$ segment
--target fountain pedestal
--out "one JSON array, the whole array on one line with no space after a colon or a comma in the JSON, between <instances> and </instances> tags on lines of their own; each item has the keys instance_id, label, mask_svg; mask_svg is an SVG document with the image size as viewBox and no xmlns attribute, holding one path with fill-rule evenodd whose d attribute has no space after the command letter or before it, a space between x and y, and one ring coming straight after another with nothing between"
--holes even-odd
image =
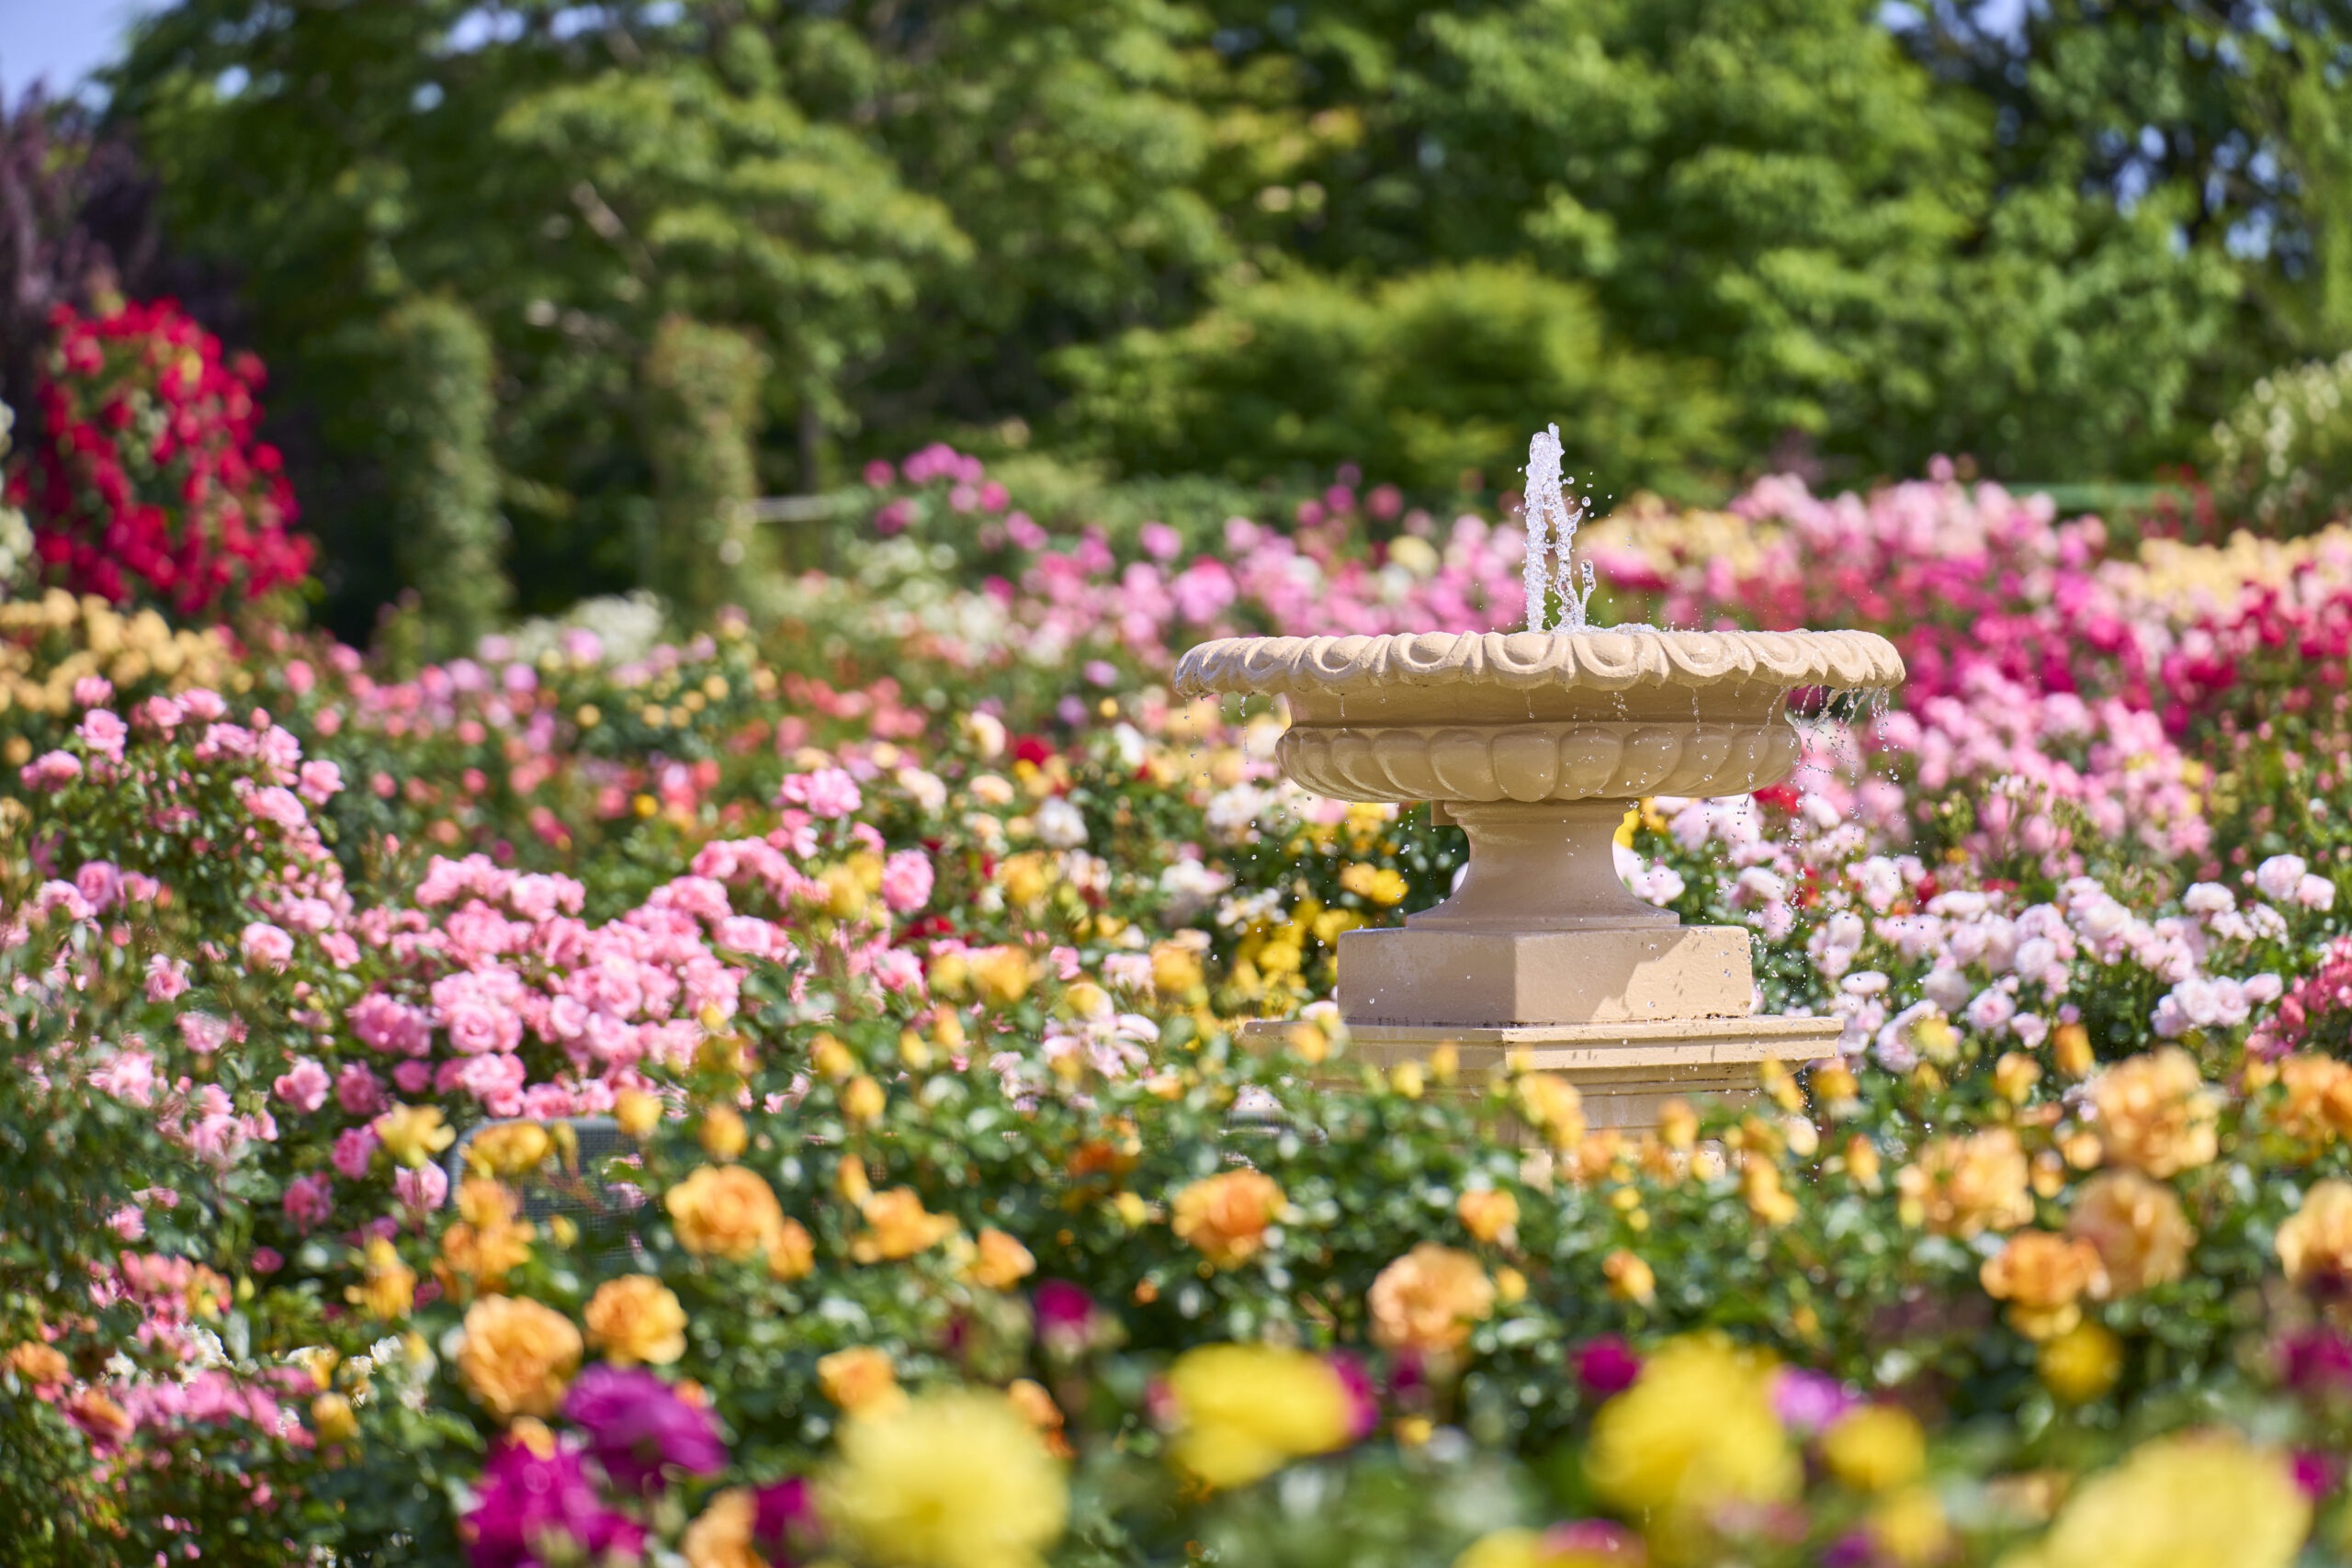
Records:
<instances>
[{"instance_id":1,"label":"fountain pedestal","mask_svg":"<svg viewBox=\"0 0 2352 1568\"><path fill-rule=\"evenodd\" d=\"M1181 694L1275 693L1288 699L1293 722L1277 747L1278 765L1302 787L1341 799L1431 803L1470 838L1470 863L1452 897L1393 930L1351 931L1340 938L1338 1004L1360 1059L1385 1066L1453 1045L1465 1069L1519 1055L1578 1084L1590 1126L1651 1127L1668 1099L1751 1091L1761 1062L1802 1063L1831 1055L1840 1029L1833 1019L1757 1017L1746 930L1689 926L1629 892L1616 874L1611 840L1628 806L1644 795L1724 795L1777 784L1794 766L1800 745L1782 711L1789 691L1808 686L1886 687L1902 679L1900 656L1882 637L1858 633L1572 632L1228 639L1194 648L1178 667ZM1244 1036L1276 1037L1284 1024L1246 1025Z\"/></svg>"}]
</instances>

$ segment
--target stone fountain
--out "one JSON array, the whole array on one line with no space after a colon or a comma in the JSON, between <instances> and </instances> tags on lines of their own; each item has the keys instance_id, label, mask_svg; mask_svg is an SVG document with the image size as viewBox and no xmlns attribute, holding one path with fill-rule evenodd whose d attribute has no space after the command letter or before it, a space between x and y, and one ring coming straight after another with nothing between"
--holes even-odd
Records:
<instances>
[{"instance_id":1,"label":"stone fountain","mask_svg":"<svg viewBox=\"0 0 2352 1568\"><path fill-rule=\"evenodd\" d=\"M1567 568L1577 515L1559 500L1556 434L1537 436L1529 469L1529 619L1539 626L1547 596L1563 604L1569 626L1520 632L1220 639L1192 649L1175 673L1181 694L1266 694L1286 698L1291 724L1277 744L1277 765L1302 788L1344 801L1430 803L1469 837L1470 862L1451 897L1394 929L1350 931L1340 938L1337 1002L1360 1059L1385 1066L1453 1044L1468 1069L1516 1054L1577 1084L1593 1127L1648 1128L1668 1099L1752 1090L1762 1062L1803 1063L1832 1055L1840 1027L1835 1019L1757 1016L1748 931L1740 927L1691 927L1627 890L1614 868L1613 840L1629 808L1643 795L1724 796L1777 784L1797 763L1802 741L1785 709L1791 693L1804 688L1886 689L1903 679L1901 658L1884 638L1860 632L1685 632L1582 626L1590 570L1578 592ZM1244 1031L1264 1038L1287 1026L1261 1021Z\"/></svg>"}]
</instances>

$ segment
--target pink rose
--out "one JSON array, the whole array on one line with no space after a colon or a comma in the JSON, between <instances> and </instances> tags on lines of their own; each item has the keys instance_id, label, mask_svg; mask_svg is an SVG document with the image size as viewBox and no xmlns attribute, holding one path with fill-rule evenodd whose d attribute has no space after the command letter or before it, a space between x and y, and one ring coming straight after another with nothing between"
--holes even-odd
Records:
<instances>
[{"instance_id":1,"label":"pink rose","mask_svg":"<svg viewBox=\"0 0 2352 1568\"><path fill-rule=\"evenodd\" d=\"M51 750L20 769L20 781L28 788L53 793L81 775L84 767L77 758L62 750Z\"/></svg>"},{"instance_id":2,"label":"pink rose","mask_svg":"<svg viewBox=\"0 0 2352 1568\"><path fill-rule=\"evenodd\" d=\"M335 1168L347 1179L356 1180L367 1175L379 1138L371 1126L362 1126L345 1130L338 1136L331 1156Z\"/></svg>"},{"instance_id":3,"label":"pink rose","mask_svg":"<svg viewBox=\"0 0 2352 1568\"><path fill-rule=\"evenodd\" d=\"M345 1066L335 1078L335 1094L338 1105L349 1114L371 1117L384 1108L384 1093L381 1080L365 1065L354 1063Z\"/></svg>"},{"instance_id":4,"label":"pink rose","mask_svg":"<svg viewBox=\"0 0 2352 1568\"><path fill-rule=\"evenodd\" d=\"M277 926L262 920L247 923L241 934L241 948L248 964L282 974L293 956L294 946L291 935Z\"/></svg>"},{"instance_id":5,"label":"pink rose","mask_svg":"<svg viewBox=\"0 0 2352 1568\"><path fill-rule=\"evenodd\" d=\"M303 763L300 771L299 789L301 796L314 806L322 806L344 787L339 767L333 761L313 760Z\"/></svg>"},{"instance_id":6,"label":"pink rose","mask_svg":"<svg viewBox=\"0 0 2352 1568\"><path fill-rule=\"evenodd\" d=\"M329 1075L323 1066L311 1058L297 1058L288 1072L277 1077L272 1087L277 1098L301 1113L308 1114L317 1111L325 1103L331 1086Z\"/></svg>"},{"instance_id":7,"label":"pink rose","mask_svg":"<svg viewBox=\"0 0 2352 1568\"><path fill-rule=\"evenodd\" d=\"M429 1163L419 1168L400 1169L394 1177L394 1191L399 1201L420 1215L439 1206L447 1195L449 1182L447 1172L436 1165Z\"/></svg>"},{"instance_id":8,"label":"pink rose","mask_svg":"<svg viewBox=\"0 0 2352 1568\"><path fill-rule=\"evenodd\" d=\"M89 710L75 733L92 752L115 761L121 759L129 729L120 717L108 709L96 708Z\"/></svg>"},{"instance_id":9,"label":"pink rose","mask_svg":"<svg viewBox=\"0 0 2352 1568\"><path fill-rule=\"evenodd\" d=\"M294 1180L288 1189L282 1201L282 1208L288 1219L304 1234L325 1223L333 1214L332 1178L324 1172L315 1172Z\"/></svg>"},{"instance_id":10,"label":"pink rose","mask_svg":"<svg viewBox=\"0 0 2352 1568\"><path fill-rule=\"evenodd\" d=\"M920 908L928 901L933 887L934 874L929 856L921 850L907 850L891 855L886 863L882 876L881 890L885 903L895 913L907 914Z\"/></svg>"},{"instance_id":11,"label":"pink rose","mask_svg":"<svg viewBox=\"0 0 2352 1568\"><path fill-rule=\"evenodd\" d=\"M72 688L72 701L75 706L85 708L101 707L114 696L114 686L110 681L100 675L86 675L77 679Z\"/></svg>"},{"instance_id":12,"label":"pink rose","mask_svg":"<svg viewBox=\"0 0 2352 1568\"><path fill-rule=\"evenodd\" d=\"M124 887L123 874L112 863L102 860L85 863L75 874L74 883L77 889L96 912L104 912L120 900Z\"/></svg>"}]
</instances>

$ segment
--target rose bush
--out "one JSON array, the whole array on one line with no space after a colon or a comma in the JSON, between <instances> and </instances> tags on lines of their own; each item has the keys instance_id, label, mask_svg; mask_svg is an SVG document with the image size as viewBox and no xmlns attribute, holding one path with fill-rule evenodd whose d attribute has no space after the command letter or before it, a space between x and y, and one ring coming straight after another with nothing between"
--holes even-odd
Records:
<instances>
[{"instance_id":1,"label":"rose bush","mask_svg":"<svg viewBox=\"0 0 2352 1568\"><path fill-rule=\"evenodd\" d=\"M1302 797L1270 766L1278 715L1167 697L1173 652L1229 628L1349 632L1515 619L1513 535L1333 497L1293 534L1234 525L1213 553L1158 533L1050 535L938 452L876 483L904 513L836 578L802 580L789 618L612 659L585 633L385 680L352 651L283 632L182 633L59 593L0 615L12 1021L1 1148L31 1201L0 1224L1 1404L27 1505L58 1512L44 1558L474 1562L1362 1563L2162 1562L2184 1541L2249 1566L2344 1550L2352 1106L2336 780L2351 766L2341 696L2278 673L2324 649L2349 573L2325 533L2278 551L2136 536L1946 480L1830 502L1768 484L1728 516L1650 516L1600 552L1621 614L1872 625L1902 638L1918 679L1890 709L1842 694L1800 703L1806 765L1758 801L1645 801L1621 835L1622 870L1652 900L1755 932L1762 1001L1839 1017L1845 1055L1736 1109L1672 1108L1655 1138L1591 1132L1569 1086L1504 1064L1358 1067L1323 998L1338 935L1441 897L1462 852L1427 816ZM976 517L968 588L922 544L950 517ZM1240 1050L1234 1021L1295 1019L1279 1051Z\"/></svg>"}]
</instances>

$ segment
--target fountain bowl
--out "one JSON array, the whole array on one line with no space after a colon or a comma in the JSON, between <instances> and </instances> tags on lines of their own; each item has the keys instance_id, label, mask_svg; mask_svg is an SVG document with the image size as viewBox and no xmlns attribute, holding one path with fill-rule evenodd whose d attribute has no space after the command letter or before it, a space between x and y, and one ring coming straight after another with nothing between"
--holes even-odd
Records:
<instances>
[{"instance_id":1,"label":"fountain bowl","mask_svg":"<svg viewBox=\"0 0 2352 1568\"><path fill-rule=\"evenodd\" d=\"M1469 836L1470 861L1450 898L1390 930L1348 931L1340 940L1340 1014L1373 1060L1403 1059L1450 1043L1467 1055L1521 1053L1566 1072L1601 1100L1596 1124L1645 1125L1678 1088L1723 1092L1752 1078L1758 1062L1811 1060L1829 1053L1838 1031L1833 1020L1755 1018L1748 933L1738 927L1692 927L1629 891L1616 874L1612 841L1629 807L1644 795L1723 796L1771 786L1791 774L1804 749L1786 704L1798 689L1888 690L1905 678L1901 655L1883 637L1857 631L1692 632L1617 628L1536 632L1217 639L1189 650L1174 682L1180 695L1272 694L1286 699L1292 722L1276 745L1277 766L1301 788L1339 799L1398 803L1424 800Z\"/></svg>"}]
</instances>

